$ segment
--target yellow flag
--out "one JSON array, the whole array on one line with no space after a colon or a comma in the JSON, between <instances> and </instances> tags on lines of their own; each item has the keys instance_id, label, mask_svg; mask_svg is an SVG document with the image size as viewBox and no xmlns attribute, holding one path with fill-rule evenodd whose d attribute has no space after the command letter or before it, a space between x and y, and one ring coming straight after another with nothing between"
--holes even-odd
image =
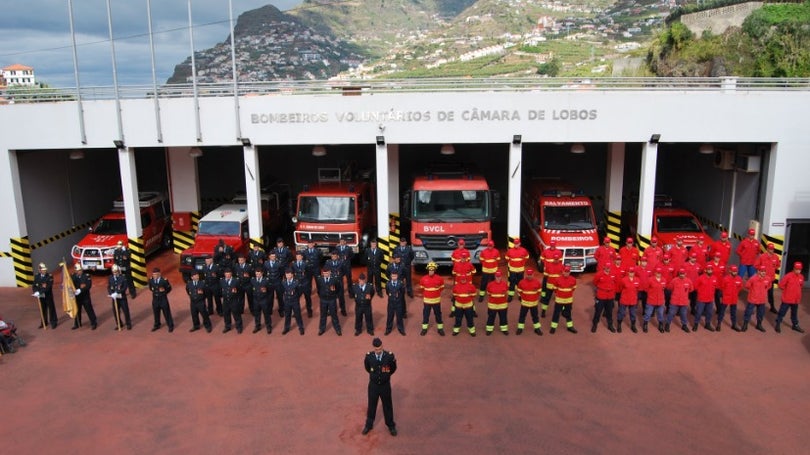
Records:
<instances>
[{"instance_id":1,"label":"yellow flag","mask_svg":"<svg viewBox=\"0 0 810 455\"><path fill-rule=\"evenodd\" d=\"M71 278L66 262L63 259L62 266L62 299L64 312L72 318L75 318L78 312L75 293L76 289Z\"/></svg>"}]
</instances>

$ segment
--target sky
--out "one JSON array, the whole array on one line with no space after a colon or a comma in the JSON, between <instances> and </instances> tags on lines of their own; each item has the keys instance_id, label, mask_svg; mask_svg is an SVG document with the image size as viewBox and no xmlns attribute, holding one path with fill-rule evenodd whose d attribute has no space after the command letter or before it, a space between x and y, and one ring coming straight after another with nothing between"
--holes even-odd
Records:
<instances>
[{"instance_id":1,"label":"sky","mask_svg":"<svg viewBox=\"0 0 810 455\"><path fill-rule=\"evenodd\" d=\"M7 2L0 17L0 68L17 63L33 67L37 80L53 87L76 87L71 39L68 0L16 0ZM152 85L152 74L148 31L147 0L110 0L118 79L119 85ZM81 86L113 86L112 56L107 16L107 0L73 0L73 14L78 56L79 80ZM190 57L191 47L188 29L188 0L152 0L152 24L158 85L164 83L171 76L175 65ZM226 40L230 32L228 0L191 0L194 49L200 51ZM234 21L243 12L271 4L284 12L301 4L302 0L232 0Z\"/></svg>"}]
</instances>

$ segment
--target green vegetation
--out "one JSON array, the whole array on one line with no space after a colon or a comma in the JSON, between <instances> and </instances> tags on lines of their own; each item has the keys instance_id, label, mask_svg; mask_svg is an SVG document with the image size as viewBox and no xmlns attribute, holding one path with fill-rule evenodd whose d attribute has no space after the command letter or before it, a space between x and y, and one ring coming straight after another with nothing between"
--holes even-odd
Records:
<instances>
[{"instance_id":1,"label":"green vegetation","mask_svg":"<svg viewBox=\"0 0 810 455\"><path fill-rule=\"evenodd\" d=\"M754 77L810 77L810 0L803 3L788 3L768 4L753 12L744 22L741 28L731 28L721 35L705 34L697 38L679 21L671 22L669 26L661 32L651 46L648 56L649 69L658 76L717 76L732 75Z\"/></svg>"}]
</instances>

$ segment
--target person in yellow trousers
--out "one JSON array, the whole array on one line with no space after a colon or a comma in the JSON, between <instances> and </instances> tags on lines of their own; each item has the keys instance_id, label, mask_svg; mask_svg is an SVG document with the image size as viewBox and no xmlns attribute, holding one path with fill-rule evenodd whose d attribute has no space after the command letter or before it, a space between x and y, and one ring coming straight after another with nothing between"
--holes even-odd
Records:
<instances>
[{"instance_id":1,"label":"person in yellow trousers","mask_svg":"<svg viewBox=\"0 0 810 455\"><path fill-rule=\"evenodd\" d=\"M555 279L555 292L556 298L552 318L550 333L554 334L558 325L560 314L567 320L566 326L568 331L575 334L577 333L572 316L573 295L576 288L576 278L570 275L570 267L565 266L563 270L563 275Z\"/></svg>"},{"instance_id":2,"label":"person in yellow trousers","mask_svg":"<svg viewBox=\"0 0 810 455\"><path fill-rule=\"evenodd\" d=\"M499 329L504 335L508 335L507 310L508 303L507 298L509 290L509 283L502 280L503 272L495 271L495 280L488 284L486 289L487 293L487 302L488 314L486 326L486 335L490 336L494 330L494 322L497 315L499 319Z\"/></svg>"},{"instance_id":3,"label":"person in yellow trousers","mask_svg":"<svg viewBox=\"0 0 810 455\"><path fill-rule=\"evenodd\" d=\"M530 313L532 318L534 331L536 334L542 336L541 324L538 314L538 304L540 299L541 287L541 282L534 277L534 271L528 268L525 272L525 278L518 282L516 289L520 298L521 305L517 327L516 335L522 334L525 326L526 313Z\"/></svg>"}]
</instances>

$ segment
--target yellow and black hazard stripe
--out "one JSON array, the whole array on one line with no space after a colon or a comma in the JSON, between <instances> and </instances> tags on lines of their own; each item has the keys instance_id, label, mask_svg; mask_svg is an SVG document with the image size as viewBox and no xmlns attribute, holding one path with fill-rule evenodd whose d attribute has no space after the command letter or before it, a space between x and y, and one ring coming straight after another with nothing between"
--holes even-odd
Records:
<instances>
[{"instance_id":1,"label":"yellow and black hazard stripe","mask_svg":"<svg viewBox=\"0 0 810 455\"><path fill-rule=\"evenodd\" d=\"M517 239L518 241L520 237L518 236L508 236L507 243L507 249L510 249L515 247L515 243Z\"/></svg>"},{"instance_id":2,"label":"yellow and black hazard stripe","mask_svg":"<svg viewBox=\"0 0 810 455\"><path fill-rule=\"evenodd\" d=\"M260 250L264 251L265 249L262 238L250 238L250 242L249 240L250 245L249 246L251 250L256 246L259 246Z\"/></svg>"},{"instance_id":3,"label":"yellow and black hazard stripe","mask_svg":"<svg viewBox=\"0 0 810 455\"><path fill-rule=\"evenodd\" d=\"M142 237L131 238L133 237L128 238L128 244L130 251L130 264L132 281L138 289L147 286L147 279L145 253L143 237Z\"/></svg>"},{"instance_id":4,"label":"yellow and black hazard stripe","mask_svg":"<svg viewBox=\"0 0 810 455\"><path fill-rule=\"evenodd\" d=\"M389 240L389 235L384 237L378 237L377 240L378 247L383 251L383 259L381 265L381 276L383 283L388 281L387 271L388 265L392 260L393 248Z\"/></svg>"},{"instance_id":5,"label":"yellow and black hazard stripe","mask_svg":"<svg viewBox=\"0 0 810 455\"><path fill-rule=\"evenodd\" d=\"M32 245L31 246L31 250L36 249L65 238L73 234L78 231L83 230L88 228L94 224L96 220L94 220L83 223L72 227L64 231L42 240Z\"/></svg>"},{"instance_id":6,"label":"yellow and black hazard stripe","mask_svg":"<svg viewBox=\"0 0 810 455\"><path fill-rule=\"evenodd\" d=\"M621 211L609 211L605 210L606 230L606 234L611 242L611 246L614 250L619 248L621 244Z\"/></svg>"},{"instance_id":7,"label":"yellow and black hazard stripe","mask_svg":"<svg viewBox=\"0 0 810 455\"><path fill-rule=\"evenodd\" d=\"M179 254L183 251L193 246L195 235L198 229L200 216L200 212L198 211L190 212L191 221L190 224L190 230L186 231L173 230L173 249L175 253Z\"/></svg>"},{"instance_id":8,"label":"yellow and black hazard stripe","mask_svg":"<svg viewBox=\"0 0 810 455\"><path fill-rule=\"evenodd\" d=\"M401 232L400 217L399 213L390 213L389 216L389 240L391 247L392 252L398 245L401 238Z\"/></svg>"},{"instance_id":9,"label":"yellow and black hazard stripe","mask_svg":"<svg viewBox=\"0 0 810 455\"><path fill-rule=\"evenodd\" d=\"M645 249L649 247L650 243L650 237L645 236L637 232L636 237L636 243L638 246L639 251L643 252Z\"/></svg>"},{"instance_id":10,"label":"yellow and black hazard stripe","mask_svg":"<svg viewBox=\"0 0 810 455\"><path fill-rule=\"evenodd\" d=\"M13 260L15 274L15 278L17 287L28 287L32 286L34 277L32 258L31 253L32 249L27 236L23 237L10 239L11 252L10 255Z\"/></svg>"}]
</instances>

